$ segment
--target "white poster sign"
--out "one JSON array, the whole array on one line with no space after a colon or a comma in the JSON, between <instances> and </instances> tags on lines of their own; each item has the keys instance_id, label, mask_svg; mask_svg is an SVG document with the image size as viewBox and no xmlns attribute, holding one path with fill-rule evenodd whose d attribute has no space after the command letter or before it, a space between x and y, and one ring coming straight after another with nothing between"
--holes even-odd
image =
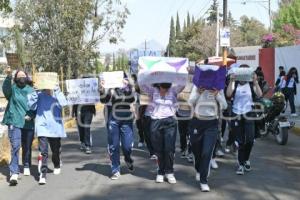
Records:
<instances>
[{"instance_id":1,"label":"white poster sign","mask_svg":"<svg viewBox=\"0 0 300 200\"><path fill-rule=\"evenodd\" d=\"M104 72L100 74L100 79L104 81L104 88L122 88L124 85L123 81L124 77L124 72L122 71L117 71L113 72Z\"/></svg>"},{"instance_id":2,"label":"white poster sign","mask_svg":"<svg viewBox=\"0 0 300 200\"><path fill-rule=\"evenodd\" d=\"M93 104L99 102L100 102L100 95L98 89L98 79L96 78L88 78L84 79L78 79L66 80L67 99L70 104Z\"/></svg>"},{"instance_id":3,"label":"white poster sign","mask_svg":"<svg viewBox=\"0 0 300 200\"><path fill-rule=\"evenodd\" d=\"M227 27L220 29L220 46L223 47L230 47L230 34L231 36L230 29Z\"/></svg>"}]
</instances>

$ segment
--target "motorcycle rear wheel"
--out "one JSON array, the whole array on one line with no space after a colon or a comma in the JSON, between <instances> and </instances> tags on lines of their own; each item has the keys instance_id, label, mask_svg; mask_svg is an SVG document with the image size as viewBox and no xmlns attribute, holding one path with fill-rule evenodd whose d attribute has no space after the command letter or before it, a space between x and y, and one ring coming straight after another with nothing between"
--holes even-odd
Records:
<instances>
[{"instance_id":1,"label":"motorcycle rear wheel","mask_svg":"<svg viewBox=\"0 0 300 200\"><path fill-rule=\"evenodd\" d=\"M288 133L289 129L286 127L282 128L278 126L277 129L277 131L275 135L274 134L276 142L280 145L286 145L288 140Z\"/></svg>"}]
</instances>

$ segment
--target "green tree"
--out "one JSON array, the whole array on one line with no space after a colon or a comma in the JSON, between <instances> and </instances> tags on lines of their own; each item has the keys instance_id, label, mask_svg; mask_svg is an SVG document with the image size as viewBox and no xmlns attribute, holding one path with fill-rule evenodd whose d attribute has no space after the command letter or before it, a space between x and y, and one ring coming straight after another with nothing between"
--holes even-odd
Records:
<instances>
[{"instance_id":1,"label":"green tree","mask_svg":"<svg viewBox=\"0 0 300 200\"><path fill-rule=\"evenodd\" d=\"M240 19L241 23L239 27L239 30L241 35L241 39L244 45L252 46L261 44L262 37L267 33L267 31L263 23L254 18L249 18L246 16L242 16Z\"/></svg>"},{"instance_id":2,"label":"green tree","mask_svg":"<svg viewBox=\"0 0 300 200\"><path fill-rule=\"evenodd\" d=\"M181 37L181 31L180 20L179 15L177 12L176 25L176 38L178 41Z\"/></svg>"},{"instance_id":3,"label":"green tree","mask_svg":"<svg viewBox=\"0 0 300 200\"><path fill-rule=\"evenodd\" d=\"M187 27L190 27L191 25L191 21L189 12L188 11L187 18Z\"/></svg>"},{"instance_id":4,"label":"green tree","mask_svg":"<svg viewBox=\"0 0 300 200\"><path fill-rule=\"evenodd\" d=\"M185 19L184 18L183 31L184 32L187 28L187 24Z\"/></svg>"},{"instance_id":5,"label":"green tree","mask_svg":"<svg viewBox=\"0 0 300 200\"><path fill-rule=\"evenodd\" d=\"M209 24L213 24L217 22L217 14L218 4L217 0L213 0L213 2L210 8L209 9L209 15L206 19L208 23Z\"/></svg>"},{"instance_id":6,"label":"green tree","mask_svg":"<svg viewBox=\"0 0 300 200\"><path fill-rule=\"evenodd\" d=\"M0 3L0 11L6 12L7 13L11 13L12 11L12 9L10 5L10 0L1 0Z\"/></svg>"},{"instance_id":7,"label":"green tree","mask_svg":"<svg viewBox=\"0 0 300 200\"><path fill-rule=\"evenodd\" d=\"M30 56L33 62L37 67L41 67L48 71L59 71L60 66L62 66L66 77L77 76L81 73L94 71L97 67L91 62L97 60L99 53L97 49L98 45L105 40L116 42L120 37L121 31L124 27L129 12L126 6L122 5L119 0L82 0L78 1L68 0L54 0L50 1L30 0L17 0L14 12L15 17L22 25L22 33L24 40L26 50L30 52Z\"/></svg>"},{"instance_id":8,"label":"green tree","mask_svg":"<svg viewBox=\"0 0 300 200\"><path fill-rule=\"evenodd\" d=\"M276 43L278 46L282 46L293 45L299 36L297 32L299 32L296 30L300 30L300 0L295 0L291 1L287 0L281 2L279 12L275 15L275 19L273 20L275 36L276 38Z\"/></svg>"},{"instance_id":9,"label":"green tree","mask_svg":"<svg viewBox=\"0 0 300 200\"><path fill-rule=\"evenodd\" d=\"M169 43L167 48L167 52L168 51L170 56L173 56L175 53L175 47L176 39L175 26L173 17L171 17L170 30L169 39Z\"/></svg>"}]
</instances>

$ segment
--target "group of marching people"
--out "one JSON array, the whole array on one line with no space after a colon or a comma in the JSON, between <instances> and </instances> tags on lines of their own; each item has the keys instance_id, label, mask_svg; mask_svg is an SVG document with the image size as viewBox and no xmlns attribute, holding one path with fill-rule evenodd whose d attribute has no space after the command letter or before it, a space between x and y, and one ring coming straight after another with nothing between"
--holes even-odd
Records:
<instances>
[{"instance_id":1,"label":"group of marching people","mask_svg":"<svg viewBox=\"0 0 300 200\"><path fill-rule=\"evenodd\" d=\"M131 105L135 103L137 112L136 122L141 138L139 146L145 141L151 159L157 160L158 167L155 182L160 183L166 181L171 184L175 184L176 180L174 172L175 148L177 132L179 131L182 157L187 156L191 162L193 160L196 173L196 180L200 182L200 187L203 192L211 191L208 182L209 171L216 152L216 146L220 145L218 138L220 134L220 122L222 122L222 132L229 124L229 145L234 145L238 152L238 165L236 174L241 175L251 170L250 157L255 138L255 123L252 119L254 98L264 95L255 73L252 82L246 82L236 81L234 73L229 76L227 86L224 90L209 89L193 86L188 102L189 109L182 109L177 103L177 98L184 88L167 82L150 85L138 85L136 76L132 77L136 82L132 84L124 72L123 88L108 89L104 87L104 80L99 80L100 101L105 104L104 114L106 121L108 151L111 162L112 181L121 177L120 164L120 148L122 149L126 165L130 171L134 171L134 161L132 157L132 150L134 142L134 112ZM23 171L24 175L30 175L31 159L31 147L35 132L39 142L39 150L42 155L39 184L46 184L48 149L48 143L52 151L52 159L54 166L54 174L60 174L61 161L60 157L61 149L61 138L66 137L61 115L62 107L69 104L58 86L55 90L46 90L38 91L34 89L28 75L22 71L17 71L13 78L9 68L3 86L3 92L8 101L7 107L3 121L10 128L8 133L11 144L11 161L9 166L10 172L10 184L15 186L18 182L19 168L19 149L22 144ZM81 145L80 148L88 154L92 153L92 142L90 132L90 125L96 112L94 105L74 105L72 114L77 119ZM142 93L147 95L150 104L144 105L140 103ZM225 113L226 110L231 120L221 120L221 113ZM242 65L238 67L250 67L247 65Z\"/></svg>"}]
</instances>

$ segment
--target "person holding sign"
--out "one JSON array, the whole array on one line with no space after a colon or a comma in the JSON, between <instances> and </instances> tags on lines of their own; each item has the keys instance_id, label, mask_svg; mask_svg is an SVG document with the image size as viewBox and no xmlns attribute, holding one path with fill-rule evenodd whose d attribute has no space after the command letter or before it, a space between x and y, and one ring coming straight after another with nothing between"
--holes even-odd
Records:
<instances>
[{"instance_id":1,"label":"person holding sign","mask_svg":"<svg viewBox=\"0 0 300 200\"><path fill-rule=\"evenodd\" d=\"M184 86L174 86L173 88L171 83L160 83L158 84L154 84L154 86L141 85L141 89L145 92L152 97L152 102L153 110L151 114L151 120L152 118L151 127L151 139L154 150L154 152L158 159L158 170L156 178L156 182L160 183L164 182L165 177L170 184L176 184L176 179L174 175L174 170L173 166L174 164L175 146L177 130L177 122L175 118L177 107L176 105L177 101L177 96L184 88Z\"/></svg>"},{"instance_id":2,"label":"person holding sign","mask_svg":"<svg viewBox=\"0 0 300 200\"><path fill-rule=\"evenodd\" d=\"M19 151L22 144L22 158L24 169L24 176L30 176L31 158L31 147L34 136L34 112L30 111L27 102L27 95L33 92L33 88L29 84L30 81L28 76L25 72L21 70L17 71L13 79L13 85L12 82L12 72L10 66L6 70L7 77L4 81L2 88L4 95L8 102L2 123L8 126L8 135L10 140L11 146L11 160L9 165L10 173L10 185L17 185L18 181L19 169Z\"/></svg>"},{"instance_id":3,"label":"person holding sign","mask_svg":"<svg viewBox=\"0 0 300 200\"><path fill-rule=\"evenodd\" d=\"M76 120L78 128L80 141L81 143L80 150L85 151L86 154L91 154L92 152L91 146L92 146L91 132L90 131L92 120L94 115L96 115L96 109L94 104L88 104L86 105L73 105L72 110L72 116L76 118Z\"/></svg>"},{"instance_id":4,"label":"person holding sign","mask_svg":"<svg viewBox=\"0 0 300 200\"><path fill-rule=\"evenodd\" d=\"M105 83L105 79L100 81L100 98L101 102L106 104L111 103L111 111L107 113L109 113L107 125L108 127L108 152L110 156L111 162L111 166L112 174L111 179L116 180L120 178L120 141L121 143L123 152L128 169L131 171L134 169L133 162L131 155L133 144L133 114L130 109L131 109L131 105L135 100L132 87L127 78L127 76L124 72L123 87L121 88L107 88L110 86Z\"/></svg>"},{"instance_id":5,"label":"person holding sign","mask_svg":"<svg viewBox=\"0 0 300 200\"><path fill-rule=\"evenodd\" d=\"M218 128L219 122L219 110L223 110L227 108L227 103L224 94L222 90L212 89L208 89L202 86L196 87L198 86L194 85L189 99L189 103L194 106L194 116L191 122L191 127L193 131L190 136L191 145L195 160L196 178L197 181L200 181L200 187L203 192L209 192L210 190L207 177L209 172L210 164L217 139L219 132Z\"/></svg>"},{"instance_id":6,"label":"person holding sign","mask_svg":"<svg viewBox=\"0 0 300 200\"><path fill-rule=\"evenodd\" d=\"M254 101L256 97L260 98L262 96L262 92L260 87L258 83L256 74L252 74L252 82L242 81L236 81L236 74L232 74L226 93L227 97L231 99L232 103L232 117L235 118L231 120L231 129L236 138L236 141L238 145L238 162L239 166L236 172L237 175L244 175L244 171L248 172L251 171L250 158L250 156L254 142L255 132L255 113L253 113L253 109ZM241 65L240 68L251 68L247 65Z\"/></svg>"},{"instance_id":7,"label":"person holding sign","mask_svg":"<svg viewBox=\"0 0 300 200\"><path fill-rule=\"evenodd\" d=\"M39 150L42 156L42 165L40 171L39 182L40 186L46 184L46 176L48 169L47 163L48 155L48 142L52 152L52 159L54 166L54 174L56 175L60 174L61 170L61 161L60 157L61 151L61 138L66 138L66 133L64 129L64 125L62 117L62 107L68 105L68 103L64 95L61 91L58 85L57 85L54 90L46 89L34 92L28 96L28 105L31 111L36 111L35 126L35 130L38 137L39 145Z\"/></svg>"}]
</instances>

